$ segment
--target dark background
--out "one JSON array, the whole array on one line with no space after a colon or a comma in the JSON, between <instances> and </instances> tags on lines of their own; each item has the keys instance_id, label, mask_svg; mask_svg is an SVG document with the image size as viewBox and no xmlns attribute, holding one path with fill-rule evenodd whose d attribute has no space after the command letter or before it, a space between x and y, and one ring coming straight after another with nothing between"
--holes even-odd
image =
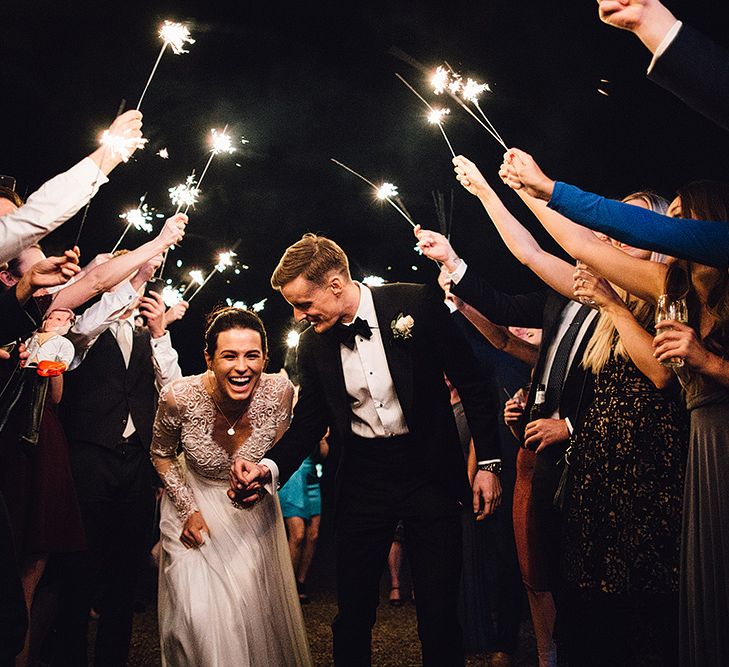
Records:
<instances>
[{"instance_id":1,"label":"dark background","mask_svg":"<svg viewBox=\"0 0 729 667\"><path fill-rule=\"evenodd\" d=\"M335 156L375 181L394 181L416 222L438 229L431 192L456 193L451 242L468 263L510 292L531 289L537 282L508 254L481 208L454 180L448 150L439 132L424 121L422 104L393 76L398 71L432 100L424 74L392 54L393 46L432 69L445 60L461 73L490 83L494 94L482 97L482 106L508 143L530 151L551 176L615 198L648 186L669 197L679 184L698 178L725 178L729 136L644 77L650 56L635 37L599 23L596 2L491 0L479 2L403 2L270 4L247 2L54 3L6 2L0 30L3 77L1 173L17 176L19 193L26 194L91 151L99 132L112 120L122 98L135 105L161 45L156 33L163 19L187 22L196 41L183 56L166 53L143 104L146 149L115 171L92 204L80 244L86 261L113 246L125 224L117 216L147 191L147 202L167 215L172 212L166 190L205 164L209 128L230 125L230 134L251 141L234 155L214 158L182 246L170 255L165 276L183 282L183 269L211 269L219 252L241 238L237 259L251 269L217 275L193 302L186 318L172 329L185 374L201 370L203 314L226 297L251 303L268 298L262 317L269 328L273 370L280 366L291 312L267 281L284 248L309 230L330 235L348 251L355 279L374 273L391 280L434 282L436 266L413 252L415 241L408 224L390 207L374 200L368 187L328 161ZM502 148L459 108L454 104L445 128L455 149L476 161L509 205L545 244L552 246L511 193L497 180ZM719 2L669 2L674 14L723 42L728 28ZM75 238L80 215L43 241L47 253L55 253ZM141 232L129 232L130 247L150 238ZM161 147L169 148L169 161L155 156Z\"/></svg>"}]
</instances>

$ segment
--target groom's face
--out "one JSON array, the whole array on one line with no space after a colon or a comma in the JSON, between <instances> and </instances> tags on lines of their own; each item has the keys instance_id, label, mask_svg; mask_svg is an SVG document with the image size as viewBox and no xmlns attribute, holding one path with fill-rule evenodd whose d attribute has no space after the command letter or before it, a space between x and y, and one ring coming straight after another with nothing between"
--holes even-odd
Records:
<instances>
[{"instance_id":1,"label":"groom's face","mask_svg":"<svg viewBox=\"0 0 729 667\"><path fill-rule=\"evenodd\" d=\"M319 285L299 276L282 287L281 293L288 303L293 307L294 317L298 322L305 320L309 322L316 333L323 333L335 325L342 315L342 305L340 297L342 290L342 281L340 276L333 274L327 279L323 285Z\"/></svg>"}]
</instances>

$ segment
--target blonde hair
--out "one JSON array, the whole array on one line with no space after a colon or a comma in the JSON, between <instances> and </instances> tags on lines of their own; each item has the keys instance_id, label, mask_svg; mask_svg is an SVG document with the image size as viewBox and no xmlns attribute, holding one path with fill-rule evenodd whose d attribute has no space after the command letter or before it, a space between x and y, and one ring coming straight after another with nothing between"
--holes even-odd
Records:
<instances>
[{"instance_id":1,"label":"blonde hair","mask_svg":"<svg viewBox=\"0 0 729 667\"><path fill-rule=\"evenodd\" d=\"M616 358L627 359L629 356L612 320L607 313L601 312L593 333L583 355L582 366L597 375L604 367L610 359L614 346L614 354ZM653 324L655 313L655 306L610 283L612 287L618 295L626 304L629 310L641 326L646 329ZM661 196L649 191L638 191L628 195L621 200L625 203L636 199L640 199L645 202L650 210L664 214L668 207L668 202ZM666 256L653 252L649 260L664 263Z\"/></svg>"},{"instance_id":2,"label":"blonde hair","mask_svg":"<svg viewBox=\"0 0 729 667\"><path fill-rule=\"evenodd\" d=\"M317 285L322 286L332 271L338 273L349 280L350 276L348 260L343 250L333 241L325 237L307 232L299 241L287 248L271 277L271 284L274 289L279 290L284 286L300 276Z\"/></svg>"},{"instance_id":3,"label":"blonde hair","mask_svg":"<svg viewBox=\"0 0 729 667\"><path fill-rule=\"evenodd\" d=\"M610 359L614 347L614 354L616 358L627 359L629 356L610 316L606 312L601 312L594 330L583 355L582 365L586 369L598 375ZM626 304L629 310L643 328L647 328L653 323L655 310L655 306L628 293L623 289L611 284L618 295Z\"/></svg>"}]
</instances>

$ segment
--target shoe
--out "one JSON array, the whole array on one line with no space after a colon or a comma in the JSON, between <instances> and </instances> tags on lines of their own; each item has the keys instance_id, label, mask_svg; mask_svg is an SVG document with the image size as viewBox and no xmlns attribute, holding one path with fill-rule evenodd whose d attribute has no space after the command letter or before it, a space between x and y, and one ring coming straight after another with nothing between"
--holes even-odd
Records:
<instances>
[{"instance_id":1,"label":"shoe","mask_svg":"<svg viewBox=\"0 0 729 667\"><path fill-rule=\"evenodd\" d=\"M496 651L490 655L487 659L486 665L489 667L511 667L512 663L511 655L507 653L500 651Z\"/></svg>"},{"instance_id":2,"label":"shoe","mask_svg":"<svg viewBox=\"0 0 729 667\"><path fill-rule=\"evenodd\" d=\"M300 604L309 604L311 600L306 591L305 583L297 581L297 588Z\"/></svg>"}]
</instances>

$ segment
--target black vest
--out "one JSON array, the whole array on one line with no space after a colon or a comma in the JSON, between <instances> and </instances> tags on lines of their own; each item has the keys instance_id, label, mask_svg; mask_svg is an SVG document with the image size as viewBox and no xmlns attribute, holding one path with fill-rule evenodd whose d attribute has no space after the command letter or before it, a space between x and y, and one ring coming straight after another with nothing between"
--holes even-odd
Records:
<instances>
[{"instance_id":1,"label":"black vest","mask_svg":"<svg viewBox=\"0 0 729 667\"><path fill-rule=\"evenodd\" d=\"M108 329L96 341L79 367L64 375L64 392L59 411L69 442L80 441L113 448L120 442L130 412L142 444L148 448L151 441L152 425L156 409L157 395L149 332L145 330L135 330L129 366L125 367L123 356L114 336Z\"/></svg>"}]
</instances>

